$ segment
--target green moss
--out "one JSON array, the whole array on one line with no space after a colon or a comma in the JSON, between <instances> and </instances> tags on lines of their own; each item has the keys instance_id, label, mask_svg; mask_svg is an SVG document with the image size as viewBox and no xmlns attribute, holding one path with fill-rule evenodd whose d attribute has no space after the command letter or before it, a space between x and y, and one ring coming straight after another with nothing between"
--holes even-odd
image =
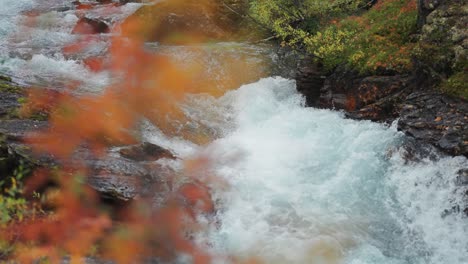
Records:
<instances>
[{"instance_id":1,"label":"green moss","mask_svg":"<svg viewBox=\"0 0 468 264\"><path fill-rule=\"evenodd\" d=\"M8 82L12 82L12 79L10 77L6 76L0 75L0 80L7 81Z\"/></svg>"},{"instance_id":2,"label":"green moss","mask_svg":"<svg viewBox=\"0 0 468 264\"><path fill-rule=\"evenodd\" d=\"M21 108L22 106L18 107L11 110L1 119L7 119L5 120L12 119L28 119L38 121L47 121L49 117L49 114L42 111L36 111L30 114L26 115L22 114L21 112ZM28 101L29 100L25 97L21 97L17 100L20 105L25 105Z\"/></svg>"},{"instance_id":3,"label":"green moss","mask_svg":"<svg viewBox=\"0 0 468 264\"><path fill-rule=\"evenodd\" d=\"M1 92L16 93L20 94L22 91L21 87L18 86L8 81L2 81L4 80L0 78L0 90Z\"/></svg>"},{"instance_id":4,"label":"green moss","mask_svg":"<svg viewBox=\"0 0 468 264\"><path fill-rule=\"evenodd\" d=\"M380 71L407 72L413 67L410 58L410 53L414 46L412 42L411 36L416 30L416 26L417 12L411 1L405 0L394 0L392 1L381 2L369 11L359 16L349 17L342 20L337 23L337 27L342 30L356 33L344 44L345 48L342 53L341 61L336 61L336 64L346 64L363 73L376 73Z\"/></svg>"},{"instance_id":5,"label":"green moss","mask_svg":"<svg viewBox=\"0 0 468 264\"><path fill-rule=\"evenodd\" d=\"M323 1L314 0L303 2L303 6L298 6L291 1L279 0L267 0L263 1L252 1L251 12L262 23L271 26L271 30L287 44L293 47L305 47L308 52L312 53L330 70L339 65L346 65L362 73L395 72L408 72L412 69L411 52L415 45L413 35L417 30L417 9L415 0L393 0L379 1L369 11L364 11L363 5L368 4L370 1Z\"/></svg>"},{"instance_id":6,"label":"green moss","mask_svg":"<svg viewBox=\"0 0 468 264\"><path fill-rule=\"evenodd\" d=\"M27 118L32 120L41 121L47 121L49 117L47 113L41 112L34 112L34 113L28 116Z\"/></svg>"},{"instance_id":7,"label":"green moss","mask_svg":"<svg viewBox=\"0 0 468 264\"><path fill-rule=\"evenodd\" d=\"M456 73L449 77L446 81L442 82L441 87L440 85L441 90L451 95L459 97L466 99L468 99L468 74L465 72L461 71Z\"/></svg>"},{"instance_id":8,"label":"green moss","mask_svg":"<svg viewBox=\"0 0 468 264\"><path fill-rule=\"evenodd\" d=\"M2 118L6 120L13 119L18 119L20 118L20 114L19 113L20 109L19 108L16 108L12 109Z\"/></svg>"}]
</instances>

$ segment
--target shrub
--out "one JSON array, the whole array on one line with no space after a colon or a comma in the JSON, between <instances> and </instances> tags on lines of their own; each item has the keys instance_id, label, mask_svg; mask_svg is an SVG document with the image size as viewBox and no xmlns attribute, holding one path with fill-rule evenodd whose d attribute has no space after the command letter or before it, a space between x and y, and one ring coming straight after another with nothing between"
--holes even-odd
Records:
<instances>
[{"instance_id":1,"label":"shrub","mask_svg":"<svg viewBox=\"0 0 468 264\"><path fill-rule=\"evenodd\" d=\"M0 186L2 194L0 197L0 224L4 225L13 220L17 220L21 221L27 213L27 204L26 200L22 197L23 191L23 186L22 181L24 177L28 172L22 164L15 171L13 176L9 177L5 180L0 181Z\"/></svg>"},{"instance_id":2,"label":"shrub","mask_svg":"<svg viewBox=\"0 0 468 264\"><path fill-rule=\"evenodd\" d=\"M461 71L456 73L451 76L441 84L441 90L449 94L467 99L468 99L468 76L465 71Z\"/></svg>"},{"instance_id":3,"label":"shrub","mask_svg":"<svg viewBox=\"0 0 468 264\"><path fill-rule=\"evenodd\" d=\"M263 24L271 25L271 30L288 44L294 47L300 47L305 46L306 50L314 54L322 61L326 68L330 69L341 64L346 64L358 70L362 73L373 73L381 71L392 72L405 72L410 70L412 66L410 56L415 45L412 40L412 36L416 31L417 13L416 0L394 0L380 1L368 11L363 11L364 1L302 1L300 5L293 4L298 1L275 0L259 1L252 2L251 11Z\"/></svg>"}]
</instances>

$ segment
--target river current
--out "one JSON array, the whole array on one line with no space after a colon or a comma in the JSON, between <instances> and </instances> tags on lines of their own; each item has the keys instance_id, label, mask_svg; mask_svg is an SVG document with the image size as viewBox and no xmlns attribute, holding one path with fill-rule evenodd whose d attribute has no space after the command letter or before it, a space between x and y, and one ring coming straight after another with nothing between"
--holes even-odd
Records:
<instances>
[{"instance_id":1,"label":"river current","mask_svg":"<svg viewBox=\"0 0 468 264\"><path fill-rule=\"evenodd\" d=\"M184 159L202 155L211 159L210 172L228 183L226 189L213 188L213 196L218 209L215 217L218 224L196 235L197 243L213 254L217 263L230 263L223 256L256 257L267 263L360 264L468 264L468 219L460 213L449 213L450 209L462 204L466 187L456 186L457 171L468 167L468 161L463 157L448 157L434 153L429 157L413 160L408 159L406 144L409 140L394 127L369 122L345 119L341 112L304 107L304 99L296 90L294 81L280 77L268 76L258 79L248 76L238 88L231 89L219 98L204 94L187 95L187 100L181 107L192 122L208 127L216 135L210 143L201 145L173 136L163 135L156 129L148 129L145 133L146 139L169 149ZM94 36L95 44L79 57L66 57L61 48L79 38L70 32L78 19L73 9L65 10L71 1L0 0L0 72L11 75L20 83L36 83L59 86L71 80L81 80L83 92L98 91L112 81L108 72L92 72L80 59L84 57L100 55L106 52L107 35ZM265 62L275 62L275 56L264 47L238 43L217 43L203 49L202 64L206 66L209 78L210 67L219 68L226 57L248 60L257 68ZM149 43L148 47L156 52L172 55L177 60L190 59L193 54L182 46L170 47ZM118 8L109 18L120 21L139 8L142 4L129 3ZM26 17L25 12L34 8L42 12L37 25L27 28L22 22ZM180 262L190 262L181 258Z\"/></svg>"}]
</instances>

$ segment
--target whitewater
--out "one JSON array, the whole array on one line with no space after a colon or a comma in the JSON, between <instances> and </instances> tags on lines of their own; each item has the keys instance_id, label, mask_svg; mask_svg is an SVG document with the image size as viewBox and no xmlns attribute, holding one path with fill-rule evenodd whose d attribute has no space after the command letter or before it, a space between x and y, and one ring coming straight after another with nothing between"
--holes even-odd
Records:
<instances>
[{"instance_id":1,"label":"whitewater","mask_svg":"<svg viewBox=\"0 0 468 264\"><path fill-rule=\"evenodd\" d=\"M191 122L208 128L215 135L211 143L202 145L152 130L145 131L145 139L169 149L182 158L206 157L212 160L208 171L228 184L226 188L211 186L217 210L214 219L205 219L201 215L199 220L218 223L195 235L196 242L215 256L214 263L229 263L233 261L225 256L236 256L242 259L257 258L266 263L359 264L468 264L468 222L466 216L451 209L466 203L467 187L458 186L456 179L460 170L468 168L467 158L444 156L429 148L431 154L409 159L408 146L412 141L391 126L371 122L346 119L342 112L304 107L304 97L298 93L293 80L272 76L242 85L217 98L204 94L189 95L181 107ZM75 41L77 37L70 33L78 18L73 10L59 12L57 8L70 5L72 1L0 0L0 72L12 75L20 82L55 85L72 80L82 81L84 91L94 91L104 88L111 80L108 72L92 72L77 58L70 58L62 53L62 47ZM33 8L44 10L39 18L40 26L25 30L20 21L25 20L24 12ZM242 50L256 58L263 55L269 62L275 59L261 47L257 49L240 43L235 50ZM84 51L83 57L106 53L106 35L95 38L94 49ZM123 19L141 5L129 3L121 7L115 19ZM181 57L183 47L164 48L157 46L156 51ZM218 68L220 52L208 52L202 56ZM189 259L181 258L180 262L190 263ZM233 50L229 48L229 56L233 56ZM30 37L20 34L27 31Z\"/></svg>"},{"instance_id":2,"label":"whitewater","mask_svg":"<svg viewBox=\"0 0 468 264\"><path fill-rule=\"evenodd\" d=\"M217 99L206 96L196 96L197 105L212 105L224 118L217 117L217 129L224 135L199 152L215 161L212 171L229 182L230 190L214 193L220 209L216 217L221 224L199 237L200 243L210 245L214 253L231 254L237 256L257 256L268 263L468 263L468 221L459 214L442 215L444 211L462 202L464 190L454 184L457 172L468 165L464 157L439 157L434 160L407 161L404 145L408 139L394 128L370 122L345 119L343 113L304 107L304 98L296 91L294 81L274 76L243 86Z\"/></svg>"}]
</instances>

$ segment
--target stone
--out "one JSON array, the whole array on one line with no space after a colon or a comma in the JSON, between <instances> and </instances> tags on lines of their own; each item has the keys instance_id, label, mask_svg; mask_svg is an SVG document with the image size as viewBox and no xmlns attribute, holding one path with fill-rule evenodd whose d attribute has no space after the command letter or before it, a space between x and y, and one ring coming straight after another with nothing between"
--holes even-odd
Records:
<instances>
[{"instance_id":1,"label":"stone","mask_svg":"<svg viewBox=\"0 0 468 264\"><path fill-rule=\"evenodd\" d=\"M14 119L12 120L2 120L0 123L0 133L4 134L9 140L20 141L24 140L29 133L40 130L40 129L44 129L48 127L48 121L39 121L27 119Z\"/></svg>"},{"instance_id":2,"label":"stone","mask_svg":"<svg viewBox=\"0 0 468 264\"><path fill-rule=\"evenodd\" d=\"M401 108L400 114L400 118L397 125L398 129L415 138L420 141L427 142L432 144L444 152L451 155L461 155L468 156L468 125L466 121L468 117L468 104L465 100L449 97L439 92L423 91L418 91L409 95Z\"/></svg>"},{"instance_id":3,"label":"stone","mask_svg":"<svg viewBox=\"0 0 468 264\"><path fill-rule=\"evenodd\" d=\"M0 117L4 117L9 115L13 113L14 111L20 107L20 103L18 101L21 97L21 95L15 93L11 93L5 92L0 91Z\"/></svg>"},{"instance_id":4,"label":"stone","mask_svg":"<svg viewBox=\"0 0 468 264\"><path fill-rule=\"evenodd\" d=\"M154 165L149 166L146 164L137 162L119 157L113 157L109 155L102 157L95 157L91 155L81 153L81 156L90 171L87 179L89 185L99 193L103 198L120 201L129 201L139 196L167 196L170 189L170 177L173 172L160 166Z\"/></svg>"},{"instance_id":5,"label":"stone","mask_svg":"<svg viewBox=\"0 0 468 264\"><path fill-rule=\"evenodd\" d=\"M144 142L144 143L137 145L121 148L119 152L121 156L131 160L138 161L154 161L163 158L171 159L175 159L175 156L169 151L157 145L148 142Z\"/></svg>"},{"instance_id":6,"label":"stone","mask_svg":"<svg viewBox=\"0 0 468 264\"><path fill-rule=\"evenodd\" d=\"M321 93L321 89L324 85L325 79L323 68L319 63L314 63L312 56L307 56L300 60L296 75L296 83L297 91L301 93L306 97L306 106L316 106L320 98Z\"/></svg>"},{"instance_id":7,"label":"stone","mask_svg":"<svg viewBox=\"0 0 468 264\"><path fill-rule=\"evenodd\" d=\"M458 174L456 179L455 182L458 186L468 186L468 168L464 169L462 169L456 173Z\"/></svg>"}]
</instances>

